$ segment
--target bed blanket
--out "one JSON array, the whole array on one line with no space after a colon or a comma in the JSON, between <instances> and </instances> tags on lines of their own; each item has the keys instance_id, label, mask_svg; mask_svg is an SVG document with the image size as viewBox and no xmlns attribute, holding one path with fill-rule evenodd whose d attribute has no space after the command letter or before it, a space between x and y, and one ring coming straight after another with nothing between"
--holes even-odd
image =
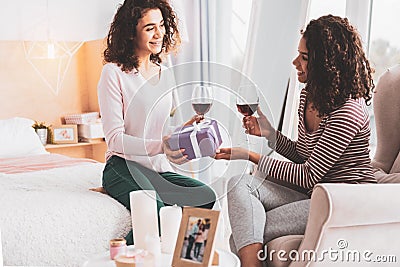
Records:
<instances>
[{"instance_id":1,"label":"bed blanket","mask_svg":"<svg viewBox=\"0 0 400 267\"><path fill-rule=\"evenodd\" d=\"M94 254L105 252L108 248L110 239L125 236L131 228L131 220L129 211L122 205L107 195L96 192L90 191L89 188L101 186L101 177L104 164L98 163L85 163L79 165L24 173L8 174L0 173L0 226L2 238L4 264L12 266L79 266Z\"/></svg>"},{"instance_id":2,"label":"bed blanket","mask_svg":"<svg viewBox=\"0 0 400 267\"><path fill-rule=\"evenodd\" d=\"M0 173L10 174L15 173L19 173L35 171L71 166L89 162L96 163L96 161L91 159L85 158L74 158L59 154L51 153L53 154L45 154L32 156L13 158L4 158L0 159Z\"/></svg>"}]
</instances>

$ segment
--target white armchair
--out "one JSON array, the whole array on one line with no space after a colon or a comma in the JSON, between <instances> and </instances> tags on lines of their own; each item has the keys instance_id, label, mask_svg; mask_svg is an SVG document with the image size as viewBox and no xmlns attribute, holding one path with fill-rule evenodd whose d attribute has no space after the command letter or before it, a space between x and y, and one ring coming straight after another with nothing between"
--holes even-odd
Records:
<instances>
[{"instance_id":1,"label":"white armchair","mask_svg":"<svg viewBox=\"0 0 400 267\"><path fill-rule=\"evenodd\" d=\"M299 266L353 266L357 264L361 266L394 266L400 262L400 184L363 184L359 185L345 184L318 184L313 191L308 222L304 236L287 236L276 238L267 244L269 256L268 267ZM298 256L298 260L294 260L290 264L290 259ZM279 249L285 251L278 254Z\"/></svg>"},{"instance_id":2,"label":"white armchair","mask_svg":"<svg viewBox=\"0 0 400 267\"><path fill-rule=\"evenodd\" d=\"M374 110L377 135L377 146L373 163L375 175L379 184L317 184L313 191L308 221L304 236L285 236L274 239L268 243L268 250L282 251L286 252L285 258L281 256L282 260L276 255L271 260L267 260L269 267L300 266L355 266L398 266L400 262L400 140L398 130L400 119L400 64L387 70L380 78L374 94ZM323 254L326 260L302 260L301 256L311 251L321 258ZM295 256L299 255L301 261L293 261L290 265L290 260L285 260L291 250ZM353 260L356 256L360 256L359 263ZM330 258L328 252L333 253Z\"/></svg>"}]
</instances>

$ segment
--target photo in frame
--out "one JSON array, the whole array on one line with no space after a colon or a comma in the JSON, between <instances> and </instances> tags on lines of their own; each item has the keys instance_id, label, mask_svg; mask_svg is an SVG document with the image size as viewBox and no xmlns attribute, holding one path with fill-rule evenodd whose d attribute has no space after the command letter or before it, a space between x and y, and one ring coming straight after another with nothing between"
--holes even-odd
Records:
<instances>
[{"instance_id":1,"label":"photo in frame","mask_svg":"<svg viewBox=\"0 0 400 267\"><path fill-rule=\"evenodd\" d=\"M64 125L51 127L51 135L52 143L55 144L78 143L77 125L74 125L70 124L72 125Z\"/></svg>"},{"instance_id":2,"label":"photo in frame","mask_svg":"<svg viewBox=\"0 0 400 267\"><path fill-rule=\"evenodd\" d=\"M183 210L181 223L172 262L172 267L202 267L211 266L212 260L213 260L216 231L219 218L219 211L199 208L188 207L184 207Z\"/></svg>"}]
</instances>

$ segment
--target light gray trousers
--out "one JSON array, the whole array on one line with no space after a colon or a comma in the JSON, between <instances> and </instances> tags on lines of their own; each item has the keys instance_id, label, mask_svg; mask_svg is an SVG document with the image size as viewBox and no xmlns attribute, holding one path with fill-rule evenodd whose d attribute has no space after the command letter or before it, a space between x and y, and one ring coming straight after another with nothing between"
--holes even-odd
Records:
<instances>
[{"instance_id":1,"label":"light gray trousers","mask_svg":"<svg viewBox=\"0 0 400 267\"><path fill-rule=\"evenodd\" d=\"M231 250L235 253L244 246L255 243L265 243L277 237L292 234L304 234L308 217L310 198L305 194L256 176L244 174L245 175L234 176L229 180L227 197L228 201L228 210L232 233L230 240Z\"/></svg>"}]
</instances>

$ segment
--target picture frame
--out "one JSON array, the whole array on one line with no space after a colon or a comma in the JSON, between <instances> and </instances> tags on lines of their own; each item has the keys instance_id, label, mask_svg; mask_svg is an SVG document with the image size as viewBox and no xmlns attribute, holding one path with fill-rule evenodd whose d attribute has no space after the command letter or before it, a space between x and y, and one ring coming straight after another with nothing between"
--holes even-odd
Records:
<instances>
[{"instance_id":1,"label":"picture frame","mask_svg":"<svg viewBox=\"0 0 400 267\"><path fill-rule=\"evenodd\" d=\"M50 128L51 134L51 139L53 144L67 144L76 143L78 142L77 125L74 125L70 124L72 125L67 125L55 126Z\"/></svg>"},{"instance_id":2,"label":"picture frame","mask_svg":"<svg viewBox=\"0 0 400 267\"><path fill-rule=\"evenodd\" d=\"M215 236L219 218L220 211L199 208L187 207L183 207L182 218L179 231L174 253L171 267L202 267L211 266L214 254Z\"/></svg>"}]
</instances>

